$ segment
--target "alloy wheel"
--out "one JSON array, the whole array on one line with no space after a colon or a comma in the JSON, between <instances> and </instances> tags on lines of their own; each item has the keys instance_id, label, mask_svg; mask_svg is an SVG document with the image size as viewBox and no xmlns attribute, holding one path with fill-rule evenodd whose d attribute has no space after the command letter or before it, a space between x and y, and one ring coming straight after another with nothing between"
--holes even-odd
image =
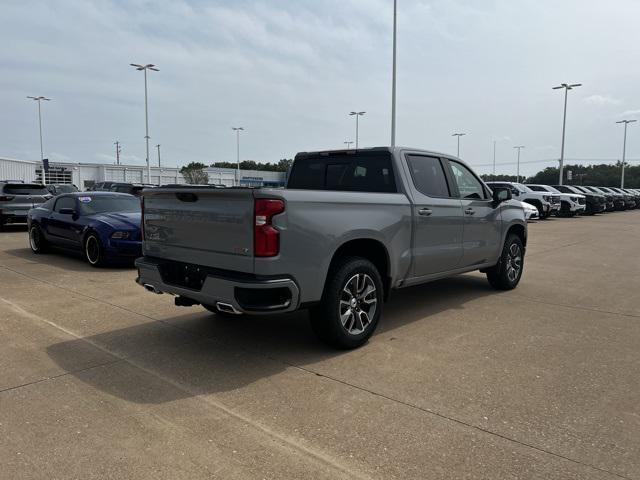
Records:
<instances>
[{"instance_id":1,"label":"alloy wheel","mask_svg":"<svg viewBox=\"0 0 640 480\"><path fill-rule=\"evenodd\" d=\"M377 306L377 291L373 279L368 275L364 273L358 273L349 278L345 284L342 290L338 308L341 322L346 331L352 335L358 335L364 332L374 319Z\"/></svg>"},{"instance_id":2,"label":"alloy wheel","mask_svg":"<svg viewBox=\"0 0 640 480\"><path fill-rule=\"evenodd\" d=\"M510 282L514 282L519 276L522 265L522 256L520 247L517 243L513 243L510 247L508 252L506 269L507 277Z\"/></svg>"}]
</instances>

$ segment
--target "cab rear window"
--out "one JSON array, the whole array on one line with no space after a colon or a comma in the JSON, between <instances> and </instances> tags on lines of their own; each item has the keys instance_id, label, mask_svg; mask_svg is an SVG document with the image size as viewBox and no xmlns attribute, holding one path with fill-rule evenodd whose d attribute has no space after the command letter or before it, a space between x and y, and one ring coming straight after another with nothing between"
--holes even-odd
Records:
<instances>
[{"instance_id":1,"label":"cab rear window","mask_svg":"<svg viewBox=\"0 0 640 480\"><path fill-rule=\"evenodd\" d=\"M379 152L359 152L355 153L341 152L332 152L325 154L315 154L296 158L289 176L288 188L295 189L396 193L397 189L392 167L391 156L389 152L381 151Z\"/></svg>"}]
</instances>

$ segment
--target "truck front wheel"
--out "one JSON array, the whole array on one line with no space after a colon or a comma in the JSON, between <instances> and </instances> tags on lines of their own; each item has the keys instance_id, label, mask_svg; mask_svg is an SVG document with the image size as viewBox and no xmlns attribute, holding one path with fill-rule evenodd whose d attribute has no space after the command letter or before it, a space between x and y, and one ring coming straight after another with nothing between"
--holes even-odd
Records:
<instances>
[{"instance_id":1,"label":"truck front wheel","mask_svg":"<svg viewBox=\"0 0 640 480\"><path fill-rule=\"evenodd\" d=\"M516 234L510 234L506 240L499 260L497 264L486 271L487 278L491 286L499 290L510 290L515 288L518 284L522 276L524 264L524 248L521 240Z\"/></svg>"},{"instance_id":2,"label":"truck front wheel","mask_svg":"<svg viewBox=\"0 0 640 480\"><path fill-rule=\"evenodd\" d=\"M346 349L356 348L364 344L374 332L382 313L383 303L383 287L380 275L376 267L368 260L358 257L349 257L344 259L329 272L321 303L310 311L311 326L320 339L337 348Z\"/></svg>"}]
</instances>

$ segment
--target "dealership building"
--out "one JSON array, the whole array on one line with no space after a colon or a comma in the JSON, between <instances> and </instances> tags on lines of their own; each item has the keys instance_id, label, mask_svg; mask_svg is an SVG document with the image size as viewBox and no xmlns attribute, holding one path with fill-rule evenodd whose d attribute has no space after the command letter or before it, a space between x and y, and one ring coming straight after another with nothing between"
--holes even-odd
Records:
<instances>
[{"instance_id":1,"label":"dealership building","mask_svg":"<svg viewBox=\"0 0 640 480\"><path fill-rule=\"evenodd\" d=\"M83 191L98 182L111 181L133 183L170 184L178 184L187 183L177 167L151 167L151 181L147 182L147 166L134 165L60 162L50 162L49 170L45 176L46 184L74 184ZM0 158L0 180L20 180L26 182L42 183L42 163L38 161ZM278 172L251 170L240 170L238 183L242 186L259 186L275 187L284 186L286 178L285 172ZM205 170L208 174L210 184L230 186L236 185L238 176L236 169L210 167Z\"/></svg>"}]
</instances>

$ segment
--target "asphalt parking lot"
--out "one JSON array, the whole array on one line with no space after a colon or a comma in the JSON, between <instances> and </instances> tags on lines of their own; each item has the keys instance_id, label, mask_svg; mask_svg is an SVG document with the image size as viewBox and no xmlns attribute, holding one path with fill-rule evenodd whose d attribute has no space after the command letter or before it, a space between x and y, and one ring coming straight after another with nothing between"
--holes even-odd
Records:
<instances>
[{"instance_id":1,"label":"asphalt parking lot","mask_svg":"<svg viewBox=\"0 0 640 480\"><path fill-rule=\"evenodd\" d=\"M312 334L304 312L288 316L233 319L218 318L199 308L176 308L170 295L153 296L134 283L134 268L93 269L79 259L59 254L33 255L28 248L25 228L0 233L0 477L9 479L100 478L128 479L397 478L640 479L640 210L580 218L550 220L531 224L524 276L517 291L492 291L482 274L466 275L397 292L386 306L384 321L368 345L355 351L338 352L327 349Z\"/></svg>"}]
</instances>

